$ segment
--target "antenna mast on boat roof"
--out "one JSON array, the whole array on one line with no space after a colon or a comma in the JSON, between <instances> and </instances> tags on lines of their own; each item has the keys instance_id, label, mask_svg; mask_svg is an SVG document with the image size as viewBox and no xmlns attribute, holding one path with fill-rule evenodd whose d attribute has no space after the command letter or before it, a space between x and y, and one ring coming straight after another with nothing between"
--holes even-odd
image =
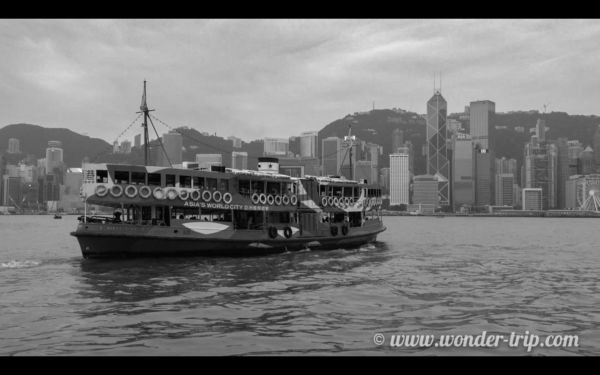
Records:
<instances>
[{"instance_id":1,"label":"antenna mast on boat roof","mask_svg":"<svg viewBox=\"0 0 600 375\"><path fill-rule=\"evenodd\" d=\"M155 110L149 110L147 105L146 94L146 80L144 80L144 84L142 100L140 108L140 112L135 112L144 114L144 120L142 126L144 129L144 165L148 165L148 147L149 143L148 130L147 124L148 125L149 112L153 111Z\"/></svg>"}]
</instances>

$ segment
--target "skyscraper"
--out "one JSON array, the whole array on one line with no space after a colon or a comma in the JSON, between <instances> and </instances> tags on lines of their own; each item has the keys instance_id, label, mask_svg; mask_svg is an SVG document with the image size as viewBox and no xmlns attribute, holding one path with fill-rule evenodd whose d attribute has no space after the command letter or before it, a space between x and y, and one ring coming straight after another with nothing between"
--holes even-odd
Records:
<instances>
[{"instance_id":1,"label":"skyscraper","mask_svg":"<svg viewBox=\"0 0 600 375\"><path fill-rule=\"evenodd\" d=\"M449 163L447 155L447 130L446 126L447 108L447 103L438 89L427 103L427 116L426 120L427 126L426 134L427 142L427 173L436 176L439 184L438 188L439 202L440 206L447 206L450 204L449 169Z\"/></svg>"},{"instance_id":2,"label":"skyscraper","mask_svg":"<svg viewBox=\"0 0 600 375\"><path fill-rule=\"evenodd\" d=\"M199 168L201 169L205 169L210 170L212 165L223 165L222 158L222 154L196 154L195 158L197 163L199 164Z\"/></svg>"},{"instance_id":3,"label":"skyscraper","mask_svg":"<svg viewBox=\"0 0 600 375\"><path fill-rule=\"evenodd\" d=\"M514 181L515 177L513 173L497 173L495 177L495 182L496 186L495 191L496 195L495 200L495 204L499 206L515 206L514 191Z\"/></svg>"},{"instance_id":4,"label":"skyscraper","mask_svg":"<svg viewBox=\"0 0 600 375\"><path fill-rule=\"evenodd\" d=\"M289 139L281 138L264 138L264 155L270 155L287 156L289 149Z\"/></svg>"},{"instance_id":5,"label":"skyscraper","mask_svg":"<svg viewBox=\"0 0 600 375\"><path fill-rule=\"evenodd\" d=\"M452 172L452 180L453 202L455 210L463 206L469 208L473 206L474 200L473 162L473 147L470 134L456 133L453 137Z\"/></svg>"},{"instance_id":6,"label":"skyscraper","mask_svg":"<svg viewBox=\"0 0 600 375\"><path fill-rule=\"evenodd\" d=\"M469 107L470 133L474 145L479 144L482 149L493 149L494 144L493 133L494 135L493 122L493 117L495 113L495 103L488 100L483 100L481 101L477 101L471 102Z\"/></svg>"},{"instance_id":7,"label":"skyscraper","mask_svg":"<svg viewBox=\"0 0 600 375\"><path fill-rule=\"evenodd\" d=\"M60 141L49 141L48 146L46 150L46 155L45 166L47 174L56 173L55 170L62 167L63 159L63 149L61 148L62 144Z\"/></svg>"},{"instance_id":8,"label":"skyscraper","mask_svg":"<svg viewBox=\"0 0 600 375\"><path fill-rule=\"evenodd\" d=\"M134 148L140 148L141 146L141 134L136 134L134 138Z\"/></svg>"},{"instance_id":9,"label":"skyscraper","mask_svg":"<svg viewBox=\"0 0 600 375\"><path fill-rule=\"evenodd\" d=\"M159 166L169 166L169 160L172 165L182 164L182 155L183 139L181 134L175 131L171 131L168 133L163 134L162 139L163 147L167 154L168 160L162 148L159 151Z\"/></svg>"},{"instance_id":10,"label":"skyscraper","mask_svg":"<svg viewBox=\"0 0 600 375\"><path fill-rule=\"evenodd\" d=\"M333 175L338 175L341 161L340 155L343 151L341 145L341 139L336 137L329 137L322 140L322 162L323 174L324 176Z\"/></svg>"},{"instance_id":11,"label":"skyscraper","mask_svg":"<svg viewBox=\"0 0 600 375\"><path fill-rule=\"evenodd\" d=\"M537 135L532 137L530 142L525 145L525 182L522 184L527 188L542 188L542 207L544 210L557 208L557 177L558 151L555 144L544 142L540 142ZM522 204L525 205L525 200Z\"/></svg>"},{"instance_id":12,"label":"skyscraper","mask_svg":"<svg viewBox=\"0 0 600 375\"><path fill-rule=\"evenodd\" d=\"M600 171L600 126L599 124L594 135L593 140L593 147L596 151L594 156L596 171Z\"/></svg>"},{"instance_id":13,"label":"skyscraper","mask_svg":"<svg viewBox=\"0 0 600 375\"><path fill-rule=\"evenodd\" d=\"M8 141L8 146L7 153L11 153L12 154L16 153L20 153L20 143L19 139L15 138L9 138Z\"/></svg>"},{"instance_id":14,"label":"skyscraper","mask_svg":"<svg viewBox=\"0 0 600 375\"><path fill-rule=\"evenodd\" d=\"M546 141L546 129L545 120L541 119L538 119L536 123L536 134L538 138L538 141L542 142Z\"/></svg>"},{"instance_id":15,"label":"skyscraper","mask_svg":"<svg viewBox=\"0 0 600 375\"><path fill-rule=\"evenodd\" d=\"M317 148L318 132L316 131L310 131L301 133L300 138L300 156L303 157L313 158L318 157L318 146Z\"/></svg>"},{"instance_id":16,"label":"skyscraper","mask_svg":"<svg viewBox=\"0 0 600 375\"><path fill-rule=\"evenodd\" d=\"M475 150L474 156L475 204L479 207L492 204L494 199L494 187L495 152L494 129L495 103L488 100L470 102L469 109L470 133Z\"/></svg>"},{"instance_id":17,"label":"skyscraper","mask_svg":"<svg viewBox=\"0 0 600 375\"><path fill-rule=\"evenodd\" d=\"M121 142L120 148L120 152L123 153L127 154L131 153L131 142L128 140L124 140L126 141Z\"/></svg>"},{"instance_id":18,"label":"skyscraper","mask_svg":"<svg viewBox=\"0 0 600 375\"><path fill-rule=\"evenodd\" d=\"M542 196L543 196L542 188L522 188L522 210L542 210L543 208Z\"/></svg>"},{"instance_id":19,"label":"skyscraper","mask_svg":"<svg viewBox=\"0 0 600 375\"><path fill-rule=\"evenodd\" d=\"M595 169L594 160L594 150L589 146L587 146L583 151L580 158L581 160L581 173L584 175L590 174L594 173Z\"/></svg>"},{"instance_id":20,"label":"skyscraper","mask_svg":"<svg viewBox=\"0 0 600 375\"><path fill-rule=\"evenodd\" d=\"M409 155L405 153L395 153L389 155L390 159L390 166L389 171L390 181L389 185L390 193L390 206L394 206L402 204L409 205L409 188L410 184L409 161Z\"/></svg>"},{"instance_id":21,"label":"skyscraper","mask_svg":"<svg viewBox=\"0 0 600 375\"><path fill-rule=\"evenodd\" d=\"M557 200L557 205L556 207L560 209L565 208L566 202L566 184L570 175L569 158L569 150L567 138L557 138L559 139L551 142L555 145L557 153L557 172L556 176L557 186L556 190Z\"/></svg>"},{"instance_id":22,"label":"skyscraper","mask_svg":"<svg viewBox=\"0 0 600 375\"><path fill-rule=\"evenodd\" d=\"M398 147L401 147L404 143L404 134L402 130L398 128L395 128L392 134L392 149L391 153L397 153L398 151Z\"/></svg>"},{"instance_id":23,"label":"skyscraper","mask_svg":"<svg viewBox=\"0 0 600 375\"><path fill-rule=\"evenodd\" d=\"M414 177L413 182L413 204L418 205L430 205L434 210L440 206L439 197L439 185L437 177L433 175L420 175Z\"/></svg>"},{"instance_id":24,"label":"skyscraper","mask_svg":"<svg viewBox=\"0 0 600 375\"><path fill-rule=\"evenodd\" d=\"M233 151L232 154L232 167L230 168L237 169L248 169L248 153L246 152L239 152Z\"/></svg>"}]
</instances>

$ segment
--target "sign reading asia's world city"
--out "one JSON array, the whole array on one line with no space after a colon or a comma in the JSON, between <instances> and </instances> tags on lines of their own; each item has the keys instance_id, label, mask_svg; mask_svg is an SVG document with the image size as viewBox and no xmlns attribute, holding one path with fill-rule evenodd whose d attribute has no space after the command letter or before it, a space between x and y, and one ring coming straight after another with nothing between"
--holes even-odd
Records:
<instances>
[{"instance_id":1,"label":"sign reading asia's world city","mask_svg":"<svg viewBox=\"0 0 600 375\"><path fill-rule=\"evenodd\" d=\"M189 201L184 202L184 207L194 207L210 209L240 210L244 210L248 211L250 210L263 211L268 211L270 207L266 206L245 205L233 204L213 203Z\"/></svg>"}]
</instances>

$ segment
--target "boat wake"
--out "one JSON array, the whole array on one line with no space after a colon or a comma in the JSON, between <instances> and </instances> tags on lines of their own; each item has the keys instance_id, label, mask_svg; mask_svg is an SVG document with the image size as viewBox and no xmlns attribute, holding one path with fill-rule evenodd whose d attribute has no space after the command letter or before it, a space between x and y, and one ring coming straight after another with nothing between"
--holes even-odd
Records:
<instances>
[{"instance_id":1,"label":"boat wake","mask_svg":"<svg viewBox=\"0 0 600 375\"><path fill-rule=\"evenodd\" d=\"M1 268L28 268L37 266L41 264L41 262L28 260L20 261L11 260L11 261L4 263L0 263Z\"/></svg>"}]
</instances>

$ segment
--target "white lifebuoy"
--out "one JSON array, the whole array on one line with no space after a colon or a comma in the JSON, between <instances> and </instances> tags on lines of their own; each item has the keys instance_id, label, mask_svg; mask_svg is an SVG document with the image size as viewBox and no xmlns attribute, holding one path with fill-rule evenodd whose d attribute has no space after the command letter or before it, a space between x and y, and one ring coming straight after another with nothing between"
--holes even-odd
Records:
<instances>
[{"instance_id":1,"label":"white lifebuoy","mask_svg":"<svg viewBox=\"0 0 600 375\"><path fill-rule=\"evenodd\" d=\"M333 200L333 205L337 207L339 207L340 204L338 203L340 203L338 197L334 197Z\"/></svg>"},{"instance_id":2,"label":"white lifebuoy","mask_svg":"<svg viewBox=\"0 0 600 375\"><path fill-rule=\"evenodd\" d=\"M351 205L350 204L350 199L347 197L345 197L344 200L344 204L347 206Z\"/></svg>"},{"instance_id":3,"label":"white lifebuoy","mask_svg":"<svg viewBox=\"0 0 600 375\"><path fill-rule=\"evenodd\" d=\"M128 185L124 190L125 195L130 198L134 198L137 195L138 191L136 187L132 185Z\"/></svg>"},{"instance_id":4,"label":"white lifebuoy","mask_svg":"<svg viewBox=\"0 0 600 375\"><path fill-rule=\"evenodd\" d=\"M349 205L352 206L354 205L354 199L352 197L348 198L349 200Z\"/></svg>"},{"instance_id":5,"label":"white lifebuoy","mask_svg":"<svg viewBox=\"0 0 600 375\"><path fill-rule=\"evenodd\" d=\"M297 196L293 195L292 195L290 199L290 203L295 206L297 204L298 200Z\"/></svg>"},{"instance_id":6,"label":"white lifebuoy","mask_svg":"<svg viewBox=\"0 0 600 375\"><path fill-rule=\"evenodd\" d=\"M223 202L227 204L231 203L232 199L232 197L231 193L227 192L223 194Z\"/></svg>"},{"instance_id":7,"label":"white lifebuoy","mask_svg":"<svg viewBox=\"0 0 600 375\"><path fill-rule=\"evenodd\" d=\"M152 194L152 189L147 186L142 186L141 188L140 186L139 193L140 197L144 198L145 199L149 198Z\"/></svg>"},{"instance_id":8,"label":"white lifebuoy","mask_svg":"<svg viewBox=\"0 0 600 375\"><path fill-rule=\"evenodd\" d=\"M193 201L197 201L201 198L201 194L200 190L193 190L190 194L190 196Z\"/></svg>"},{"instance_id":9,"label":"white lifebuoy","mask_svg":"<svg viewBox=\"0 0 600 375\"><path fill-rule=\"evenodd\" d=\"M159 200L165 199L165 194L161 187L158 187L154 189L153 194L154 198L158 199Z\"/></svg>"},{"instance_id":10,"label":"white lifebuoy","mask_svg":"<svg viewBox=\"0 0 600 375\"><path fill-rule=\"evenodd\" d=\"M274 199L275 200L275 204L277 205L281 205L282 203L282 197L280 195L276 195Z\"/></svg>"},{"instance_id":11,"label":"white lifebuoy","mask_svg":"<svg viewBox=\"0 0 600 375\"><path fill-rule=\"evenodd\" d=\"M167 188L166 194L167 198L171 200L173 200L177 198L178 196L178 194L176 190L172 188L168 189Z\"/></svg>"},{"instance_id":12,"label":"white lifebuoy","mask_svg":"<svg viewBox=\"0 0 600 375\"><path fill-rule=\"evenodd\" d=\"M267 200L267 198L265 194L263 193L261 193L259 197L260 203L262 204L266 204Z\"/></svg>"},{"instance_id":13,"label":"white lifebuoy","mask_svg":"<svg viewBox=\"0 0 600 375\"><path fill-rule=\"evenodd\" d=\"M203 201L208 202L211 200L212 196L212 195L209 190L204 190L202 193L202 197Z\"/></svg>"},{"instance_id":14,"label":"white lifebuoy","mask_svg":"<svg viewBox=\"0 0 600 375\"><path fill-rule=\"evenodd\" d=\"M269 205L273 205L274 203L274 199L273 195L270 195L270 193L267 197L267 202Z\"/></svg>"},{"instance_id":15,"label":"white lifebuoy","mask_svg":"<svg viewBox=\"0 0 600 375\"><path fill-rule=\"evenodd\" d=\"M190 194L188 190L180 190L179 193L179 198L182 200L187 201L190 196Z\"/></svg>"},{"instance_id":16,"label":"white lifebuoy","mask_svg":"<svg viewBox=\"0 0 600 375\"><path fill-rule=\"evenodd\" d=\"M251 199L252 199L253 204L259 204L260 198L259 194L255 193L253 194Z\"/></svg>"},{"instance_id":17,"label":"white lifebuoy","mask_svg":"<svg viewBox=\"0 0 600 375\"><path fill-rule=\"evenodd\" d=\"M213 198L215 202L220 203L222 199L222 193L219 191L214 191L212 195Z\"/></svg>"},{"instance_id":18,"label":"white lifebuoy","mask_svg":"<svg viewBox=\"0 0 600 375\"><path fill-rule=\"evenodd\" d=\"M333 206L334 204L334 198L330 196L328 199L328 204L329 206Z\"/></svg>"},{"instance_id":19,"label":"white lifebuoy","mask_svg":"<svg viewBox=\"0 0 600 375\"><path fill-rule=\"evenodd\" d=\"M112 196L117 198L122 196L123 192L123 187L119 185L113 185L109 190ZM116 192L115 190L116 188Z\"/></svg>"},{"instance_id":20,"label":"white lifebuoy","mask_svg":"<svg viewBox=\"0 0 600 375\"><path fill-rule=\"evenodd\" d=\"M328 203L328 199L325 195L321 200L322 206L327 206Z\"/></svg>"},{"instance_id":21,"label":"white lifebuoy","mask_svg":"<svg viewBox=\"0 0 600 375\"><path fill-rule=\"evenodd\" d=\"M285 195L281 198L283 204L286 205L288 205L290 202L289 196Z\"/></svg>"},{"instance_id":22,"label":"white lifebuoy","mask_svg":"<svg viewBox=\"0 0 600 375\"><path fill-rule=\"evenodd\" d=\"M95 190L95 194L100 197L103 197L107 195L108 193L108 188L104 185L98 185Z\"/></svg>"}]
</instances>

